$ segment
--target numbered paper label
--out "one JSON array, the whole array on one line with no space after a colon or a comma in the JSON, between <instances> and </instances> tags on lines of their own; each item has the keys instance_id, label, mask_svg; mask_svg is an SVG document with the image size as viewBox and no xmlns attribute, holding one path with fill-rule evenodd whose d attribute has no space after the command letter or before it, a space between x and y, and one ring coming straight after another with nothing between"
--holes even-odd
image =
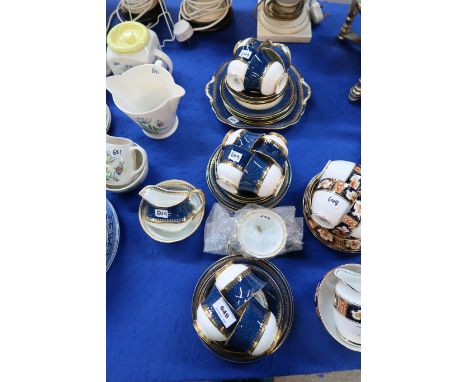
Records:
<instances>
[{"instance_id":1,"label":"numbered paper label","mask_svg":"<svg viewBox=\"0 0 468 382\"><path fill-rule=\"evenodd\" d=\"M225 327L228 328L234 323L236 322L236 319L234 315L228 306L225 300L221 297L215 302L212 306L214 310L222 322Z\"/></svg>"},{"instance_id":2,"label":"numbered paper label","mask_svg":"<svg viewBox=\"0 0 468 382\"><path fill-rule=\"evenodd\" d=\"M231 123L236 124L240 121L236 118L237 117L231 116L227 118Z\"/></svg>"},{"instance_id":3,"label":"numbered paper label","mask_svg":"<svg viewBox=\"0 0 468 382\"><path fill-rule=\"evenodd\" d=\"M166 210L159 209L155 209L155 216L158 218L168 219L168 211Z\"/></svg>"},{"instance_id":4,"label":"numbered paper label","mask_svg":"<svg viewBox=\"0 0 468 382\"><path fill-rule=\"evenodd\" d=\"M239 54L238 56L242 58L249 59L250 59L251 55L252 55L252 51L245 49L243 49Z\"/></svg>"},{"instance_id":5,"label":"numbered paper label","mask_svg":"<svg viewBox=\"0 0 468 382\"><path fill-rule=\"evenodd\" d=\"M231 150L230 155L229 153L228 159L233 161L234 162L239 163L243 155L243 154L240 153L234 150Z\"/></svg>"}]
</instances>

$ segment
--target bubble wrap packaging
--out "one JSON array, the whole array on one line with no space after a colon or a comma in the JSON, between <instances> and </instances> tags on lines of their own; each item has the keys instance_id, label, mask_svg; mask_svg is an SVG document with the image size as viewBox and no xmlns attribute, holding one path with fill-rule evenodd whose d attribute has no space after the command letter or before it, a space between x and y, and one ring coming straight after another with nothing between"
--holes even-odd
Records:
<instances>
[{"instance_id":1,"label":"bubble wrap packaging","mask_svg":"<svg viewBox=\"0 0 468 382\"><path fill-rule=\"evenodd\" d=\"M250 204L233 213L218 203L215 203L206 221L204 235L204 252L220 255L241 254L247 257L264 258L269 258L289 252L301 251L303 247L303 218L295 218L295 206L285 206L268 209L254 204Z\"/></svg>"}]
</instances>

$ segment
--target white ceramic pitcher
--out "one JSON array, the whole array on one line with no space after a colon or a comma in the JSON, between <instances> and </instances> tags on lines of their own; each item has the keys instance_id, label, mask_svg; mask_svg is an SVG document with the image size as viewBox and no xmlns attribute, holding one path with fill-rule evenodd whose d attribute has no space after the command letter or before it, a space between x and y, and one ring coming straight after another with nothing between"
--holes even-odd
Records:
<instances>
[{"instance_id":1,"label":"white ceramic pitcher","mask_svg":"<svg viewBox=\"0 0 468 382\"><path fill-rule=\"evenodd\" d=\"M176 113L180 98L185 94L185 90L174 82L173 78L167 70L155 64L144 64L132 68L120 75L116 76L110 76L106 78L106 88L112 94L115 105L135 122L143 129L144 134L153 139L163 139L168 137L174 133L178 125L178 118Z\"/></svg>"}]
</instances>

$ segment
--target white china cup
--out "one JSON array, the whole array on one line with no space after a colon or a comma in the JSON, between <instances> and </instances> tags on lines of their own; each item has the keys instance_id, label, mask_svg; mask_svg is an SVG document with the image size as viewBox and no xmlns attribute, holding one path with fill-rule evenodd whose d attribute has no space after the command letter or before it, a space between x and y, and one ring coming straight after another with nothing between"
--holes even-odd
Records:
<instances>
[{"instance_id":1,"label":"white china cup","mask_svg":"<svg viewBox=\"0 0 468 382\"><path fill-rule=\"evenodd\" d=\"M221 188L232 194L237 194L240 181L242 177L243 172L237 168L231 166L231 165L224 163L218 163L217 168L217 176L216 181Z\"/></svg>"},{"instance_id":2,"label":"white china cup","mask_svg":"<svg viewBox=\"0 0 468 382\"><path fill-rule=\"evenodd\" d=\"M110 186L125 186L132 183L135 178L140 174L147 164L147 159L146 154L142 148L128 139L106 135L106 184ZM137 169L136 151L139 151L144 159L139 167Z\"/></svg>"},{"instance_id":3,"label":"white china cup","mask_svg":"<svg viewBox=\"0 0 468 382\"><path fill-rule=\"evenodd\" d=\"M127 70L133 67L144 64L151 64L155 63L163 67L172 73L173 68L173 64L169 56L162 51L159 40L154 30L148 29L149 36L148 41L142 49L133 53L121 53L114 51L108 45L106 55L107 64L114 75L119 75L123 73ZM126 40L130 40L134 38L130 33L122 33L121 39ZM121 23L116 25L113 29L122 27ZM131 21L125 22L134 24L137 22ZM112 33L112 29L109 33Z\"/></svg>"},{"instance_id":4,"label":"white china cup","mask_svg":"<svg viewBox=\"0 0 468 382\"><path fill-rule=\"evenodd\" d=\"M266 138L273 141L283 148L287 156L288 154L288 144L286 139L281 135L277 133L273 132L272 132L268 134L267 133Z\"/></svg>"},{"instance_id":5,"label":"white china cup","mask_svg":"<svg viewBox=\"0 0 468 382\"><path fill-rule=\"evenodd\" d=\"M340 180L346 182L351 174L353 170L356 165L356 163L348 161L340 160L334 161L329 161L323 170L320 179L330 178Z\"/></svg>"},{"instance_id":6,"label":"white china cup","mask_svg":"<svg viewBox=\"0 0 468 382\"><path fill-rule=\"evenodd\" d=\"M346 214L352 204L343 197L331 191L323 190L318 190L313 193L312 202L312 219L323 228L332 229L341 221L342 217Z\"/></svg>"},{"instance_id":7,"label":"white china cup","mask_svg":"<svg viewBox=\"0 0 468 382\"><path fill-rule=\"evenodd\" d=\"M224 269L221 273L217 275L216 279L215 284L218 290L223 290L225 286L226 286L234 280L243 272L250 268L243 264L231 264Z\"/></svg>"},{"instance_id":8,"label":"white china cup","mask_svg":"<svg viewBox=\"0 0 468 382\"><path fill-rule=\"evenodd\" d=\"M275 256L282 251L286 243L287 235L286 227L283 220L280 215L268 209L257 209L246 213L242 218L238 226L238 240L244 252L253 257L258 258L270 258Z\"/></svg>"},{"instance_id":9,"label":"white china cup","mask_svg":"<svg viewBox=\"0 0 468 382\"><path fill-rule=\"evenodd\" d=\"M360 309L361 305L361 294L350 286L341 280L339 280L335 287L335 296L338 296L359 308L351 313L359 316L359 322L354 321L346 316L335 308L333 308L336 327L337 331L343 338L356 344L361 344L361 325L360 321L361 311Z\"/></svg>"},{"instance_id":10,"label":"white china cup","mask_svg":"<svg viewBox=\"0 0 468 382\"><path fill-rule=\"evenodd\" d=\"M257 356L262 354L269 350L272 346L277 337L278 332L278 328L276 318L274 314L270 310L269 314L269 318L266 325L265 329L257 345L251 354L254 356Z\"/></svg>"},{"instance_id":11,"label":"white china cup","mask_svg":"<svg viewBox=\"0 0 468 382\"><path fill-rule=\"evenodd\" d=\"M284 181L284 176L280 167L273 162L267 170L266 169L267 173L257 193L258 197L265 197L276 196L281 188Z\"/></svg>"}]
</instances>

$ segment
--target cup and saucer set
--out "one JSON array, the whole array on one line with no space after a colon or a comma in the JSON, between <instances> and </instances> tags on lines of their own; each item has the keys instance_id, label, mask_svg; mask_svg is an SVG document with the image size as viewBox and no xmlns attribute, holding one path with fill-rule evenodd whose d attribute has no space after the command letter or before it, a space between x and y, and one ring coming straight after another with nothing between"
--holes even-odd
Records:
<instances>
[{"instance_id":1,"label":"cup and saucer set","mask_svg":"<svg viewBox=\"0 0 468 382\"><path fill-rule=\"evenodd\" d=\"M237 254L232 254L217 261L208 268L203 274L196 285L192 299L192 318L194 327L201 340L210 350L223 359L234 362L252 362L271 354L279 348L287 337L291 329L294 315L294 306L292 292L286 279L279 269L267 260L258 260L246 258Z\"/></svg>"},{"instance_id":2,"label":"cup and saucer set","mask_svg":"<svg viewBox=\"0 0 468 382\"><path fill-rule=\"evenodd\" d=\"M223 205L234 212L247 204L255 204L265 207L274 207L281 201L288 189L291 182L292 173L288 153L287 141L282 135L272 132L268 134L261 134L250 132L244 129L229 131L224 138L222 143L214 152L208 162L206 173L207 184L214 197Z\"/></svg>"},{"instance_id":3,"label":"cup and saucer set","mask_svg":"<svg viewBox=\"0 0 468 382\"><path fill-rule=\"evenodd\" d=\"M139 208L138 214L140 223L146 234L156 241L167 243L171 243L180 241L188 237L195 232L200 225L203 219L205 207L205 196L202 190L196 188L188 182L173 179L161 182L157 184L144 187L139 193L142 198Z\"/></svg>"},{"instance_id":4,"label":"cup and saucer set","mask_svg":"<svg viewBox=\"0 0 468 382\"><path fill-rule=\"evenodd\" d=\"M110 267L116 255L118 249L120 237L120 227L118 217L116 212L114 208L110 202L106 198L106 272Z\"/></svg>"},{"instance_id":5,"label":"cup and saucer set","mask_svg":"<svg viewBox=\"0 0 468 382\"><path fill-rule=\"evenodd\" d=\"M315 296L315 301L316 313L328 333L338 342L347 348L354 351L361 352L361 266L358 264L346 264L333 269L327 273L317 285Z\"/></svg>"},{"instance_id":6,"label":"cup and saucer set","mask_svg":"<svg viewBox=\"0 0 468 382\"><path fill-rule=\"evenodd\" d=\"M339 160L328 162L323 170L310 181L305 190L303 200L303 210L304 218L312 234L322 243L335 250L346 253L359 253L361 249L361 166L353 162Z\"/></svg>"},{"instance_id":7,"label":"cup and saucer set","mask_svg":"<svg viewBox=\"0 0 468 382\"><path fill-rule=\"evenodd\" d=\"M263 129L268 130L283 129L297 123L304 112L307 103L311 95L311 89L298 71L291 63L291 54L289 49L286 45L269 41L260 41L253 38L248 38L238 42L234 47L233 60L223 63L218 69L210 81L206 84L205 91L218 120L232 127L237 128Z\"/></svg>"},{"instance_id":8,"label":"cup and saucer set","mask_svg":"<svg viewBox=\"0 0 468 382\"><path fill-rule=\"evenodd\" d=\"M133 190L143 183L147 176L148 172L148 160L146 152L143 148L127 138L117 137L106 135L106 190L115 193L121 193L128 192Z\"/></svg>"}]
</instances>

